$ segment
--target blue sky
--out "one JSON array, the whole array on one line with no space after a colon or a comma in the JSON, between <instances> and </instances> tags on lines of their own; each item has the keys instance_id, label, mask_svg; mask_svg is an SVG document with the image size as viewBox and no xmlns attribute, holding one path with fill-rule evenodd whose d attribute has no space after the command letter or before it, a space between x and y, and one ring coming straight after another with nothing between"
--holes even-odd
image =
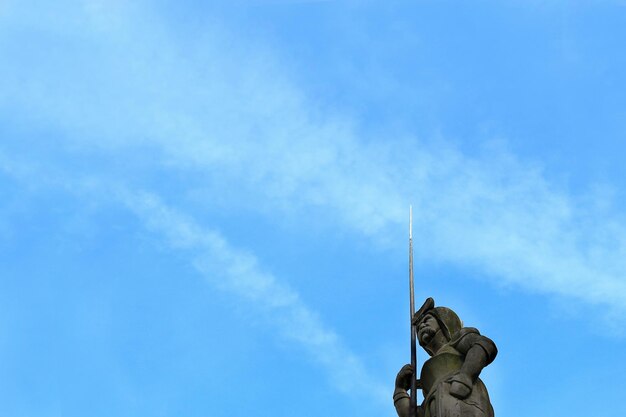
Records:
<instances>
[{"instance_id":1,"label":"blue sky","mask_svg":"<svg viewBox=\"0 0 626 417\"><path fill-rule=\"evenodd\" d=\"M454 308L468 326L477 327L497 343L501 353L483 374L498 416L625 416L626 407L614 400L624 394L626 365L619 360L626 347L626 165L626 55L626 4L616 1L385 2L265 0L230 2L21 1L0 2L0 416L395 416L391 398L396 371L409 360L407 253L408 205L414 204L416 295Z\"/></svg>"}]
</instances>

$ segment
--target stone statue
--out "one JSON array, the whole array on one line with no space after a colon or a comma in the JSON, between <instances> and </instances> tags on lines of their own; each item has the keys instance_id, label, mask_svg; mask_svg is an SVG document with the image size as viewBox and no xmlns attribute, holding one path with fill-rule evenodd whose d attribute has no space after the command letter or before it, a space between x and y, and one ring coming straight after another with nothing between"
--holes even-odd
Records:
<instances>
[{"instance_id":1,"label":"stone statue","mask_svg":"<svg viewBox=\"0 0 626 417\"><path fill-rule=\"evenodd\" d=\"M497 348L490 339L480 334L477 329L463 326L461 321L455 312L445 307L435 307L433 298L428 298L424 304L413 316L413 322L419 344L431 356L423 365L416 387L423 391L424 401L417 409L417 417L494 417L494 412L486 388L479 376L483 368L492 362L497 354ZM398 373L395 385L394 404L399 417L412 417L408 392L415 371L411 365L405 365Z\"/></svg>"}]
</instances>

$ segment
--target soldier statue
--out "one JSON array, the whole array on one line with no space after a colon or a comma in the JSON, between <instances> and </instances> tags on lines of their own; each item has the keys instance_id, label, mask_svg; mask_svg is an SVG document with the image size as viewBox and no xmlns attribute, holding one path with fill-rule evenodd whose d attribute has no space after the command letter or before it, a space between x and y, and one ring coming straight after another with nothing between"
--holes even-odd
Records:
<instances>
[{"instance_id":1,"label":"soldier statue","mask_svg":"<svg viewBox=\"0 0 626 417\"><path fill-rule=\"evenodd\" d=\"M497 348L490 339L482 335L474 328L464 326L455 312L445 307L435 307L433 298L428 298L423 305L413 316L412 322L419 344L430 356L422 367L419 379L412 383L423 392L424 399L422 404L412 411L408 391L411 386L415 373L412 365L405 365L398 373L395 385L394 404L399 417L493 417L494 413L487 390L479 376L483 368L492 362L497 354Z\"/></svg>"}]
</instances>

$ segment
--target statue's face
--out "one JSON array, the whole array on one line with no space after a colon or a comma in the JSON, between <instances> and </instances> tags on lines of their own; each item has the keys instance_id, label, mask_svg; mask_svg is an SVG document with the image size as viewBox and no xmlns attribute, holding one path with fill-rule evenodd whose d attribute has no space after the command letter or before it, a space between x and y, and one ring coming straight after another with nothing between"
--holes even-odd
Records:
<instances>
[{"instance_id":1,"label":"statue's face","mask_svg":"<svg viewBox=\"0 0 626 417\"><path fill-rule=\"evenodd\" d=\"M426 314L423 319L419 322L418 326L417 333L418 340L421 346L428 346L435 336L441 329L436 319L431 314Z\"/></svg>"}]
</instances>

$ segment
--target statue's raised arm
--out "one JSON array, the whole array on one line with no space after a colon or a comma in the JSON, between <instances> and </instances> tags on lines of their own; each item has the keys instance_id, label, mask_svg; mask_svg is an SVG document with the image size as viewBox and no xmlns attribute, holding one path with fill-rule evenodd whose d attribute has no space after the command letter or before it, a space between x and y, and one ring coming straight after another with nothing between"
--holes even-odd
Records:
<instances>
[{"instance_id":1,"label":"statue's raised arm","mask_svg":"<svg viewBox=\"0 0 626 417\"><path fill-rule=\"evenodd\" d=\"M419 344L431 356L422 367L417 386L424 394L424 401L417 409L418 417L493 417L494 413L487 390L479 376L483 368L492 362L498 353L494 342L482 335L476 328L463 327L460 319L451 309L444 307L435 307L433 298L428 298L424 304L415 314L413 319ZM410 365L405 365L397 375L394 396L394 404L399 417L411 417L408 390L411 384L411 379L415 378L414 371Z\"/></svg>"}]
</instances>

